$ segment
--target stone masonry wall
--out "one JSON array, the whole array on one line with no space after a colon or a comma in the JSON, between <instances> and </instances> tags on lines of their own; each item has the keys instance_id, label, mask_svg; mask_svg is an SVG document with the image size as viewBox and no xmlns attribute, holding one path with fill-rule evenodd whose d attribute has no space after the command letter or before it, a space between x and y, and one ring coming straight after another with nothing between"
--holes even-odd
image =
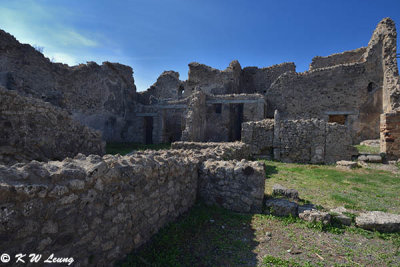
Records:
<instances>
[{"instance_id":1,"label":"stone masonry wall","mask_svg":"<svg viewBox=\"0 0 400 267\"><path fill-rule=\"evenodd\" d=\"M312 163L317 164L323 163L332 164L340 160L351 160L353 155L357 154L356 149L352 146L352 142L350 133L346 126L335 123L328 123L322 120L315 119L303 120L285 120L279 121L278 130L274 136L274 153L275 159L285 162Z\"/></svg>"},{"instance_id":2,"label":"stone masonry wall","mask_svg":"<svg viewBox=\"0 0 400 267\"><path fill-rule=\"evenodd\" d=\"M245 93L252 94L254 93L265 94L272 84L279 76L288 71L295 72L296 68L295 64L291 62L286 62L288 63L283 63L264 68L252 67L247 67L243 68L241 75L241 93Z\"/></svg>"},{"instance_id":3,"label":"stone masonry wall","mask_svg":"<svg viewBox=\"0 0 400 267\"><path fill-rule=\"evenodd\" d=\"M74 266L108 266L147 241L163 226L188 210L194 203L200 192L204 201L242 212L257 211L261 210L265 175L263 164L258 162L229 161L226 165L214 147L200 150L175 150L138 152L125 156L86 156L79 154L74 159L68 158L62 161L55 161L44 163L33 161L29 163L10 166L0 165L0 250L13 256L17 253L40 253L46 258L52 253L58 257L74 257ZM203 176L200 184L199 172ZM228 176L232 171L235 176ZM212 184L209 188L207 180ZM226 174L221 177L220 172ZM219 180L223 182L214 183Z\"/></svg>"},{"instance_id":4,"label":"stone masonry wall","mask_svg":"<svg viewBox=\"0 0 400 267\"><path fill-rule=\"evenodd\" d=\"M186 82L185 86L184 97L189 96L197 89L201 89L204 93L221 95L222 94L231 94L240 93L240 78L242 69L238 61L234 60L230 64L226 69L222 71L205 65L194 62L189 64L189 69L188 78Z\"/></svg>"},{"instance_id":5,"label":"stone masonry wall","mask_svg":"<svg viewBox=\"0 0 400 267\"><path fill-rule=\"evenodd\" d=\"M251 149L251 153L254 155L271 155L273 147L274 129L274 119L266 119L259 121L254 121L246 122L242 124L242 142L250 145Z\"/></svg>"},{"instance_id":6,"label":"stone masonry wall","mask_svg":"<svg viewBox=\"0 0 400 267\"><path fill-rule=\"evenodd\" d=\"M310 70L321 68L324 68L337 65L355 63L360 62L363 60L363 56L366 50L366 47L362 47L357 49L340 53L335 54L324 57L318 56L313 58L311 63L310 66Z\"/></svg>"},{"instance_id":7,"label":"stone masonry wall","mask_svg":"<svg viewBox=\"0 0 400 267\"><path fill-rule=\"evenodd\" d=\"M385 113L381 115L380 142L380 151L386 153L388 159L396 159L400 158L400 111L393 111L391 112Z\"/></svg>"},{"instance_id":8,"label":"stone masonry wall","mask_svg":"<svg viewBox=\"0 0 400 267\"><path fill-rule=\"evenodd\" d=\"M101 138L101 133L93 130L73 120L67 112L50 104L34 98L25 97L21 96L15 92L0 87L0 163L9 164L34 160L44 161L51 160L59 160L69 156L74 156L79 153L104 155L105 150L105 145Z\"/></svg>"},{"instance_id":9,"label":"stone masonry wall","mask_svg":"<svg viewBox=\"0 0 400 267\"><path fill-rule=\"evenodd\" d=\"M205 142L207 143L199 142L175 142L171 144L171 148L174 149L197 150L201 150L204 154L205 149L212 149L212 153L209 153L212 158L214 154L216 157L217 155L216 159L234 159L239 160L244 159L248 159L251 157L251 153L250 146L242 142Z\"/></svg>"},{"instance_id":10,"label":"stone masonry wall","mask_svg":"<svg viewBox=\"0 0 400 267\"><path fill-rule=\"evenodd\" d=\"M219 161L207 160L200 166L199 185L199 197L205 200L206 204L216 204L231 210L241 212L251 212L260 213L261 211L264 195L263 189L265 180L264 175L265 173L264 164L260 162L232 161Z\"/></svg>"},{"instance_id":11,"label":"stone masonry wall","mask_svg":"<svg viewBox=\"0 0 400 267\"><path fill-rule=\"evenodd\" d=\"M23 96L29 96L40 99L67 110L73 114L73 118L90 127L102 131L104 140L111 141L130 141L135 127L129 119L135 105L136 93L132 69L128 66L116 63L104 62L101 66L94 62L90 62L71 67L60 63L53 63L41 53L28 44L21 44L12 35L0 30L0 84L7 89L16 91Z\"/></svg>"}]
</instances>

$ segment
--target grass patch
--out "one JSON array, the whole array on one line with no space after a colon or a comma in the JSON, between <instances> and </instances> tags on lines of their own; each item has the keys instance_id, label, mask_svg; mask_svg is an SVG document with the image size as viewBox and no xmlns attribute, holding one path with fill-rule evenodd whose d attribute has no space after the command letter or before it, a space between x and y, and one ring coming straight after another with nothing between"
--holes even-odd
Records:
<instances>
[{"instance_id":1,"label":"grass patch","mask_svg":"<svg viewBox=\"0 0 400 267\"><path fill-rule=\"evenodd\" d=\"M334 208L340 206L344 206L348 208L360 210L377 210L395 213L400 213L400 197L398 193L400 190L400 176L387 171L369 169L341 170L329 165L320 165L292 164L270 161L264 161L267 166L266 194L271 194L273 184L278 183L288 188L293 188L299 190L299 196L311 203L320 205L326 208Z\"/></svg>"},{"instance_id":2,"label":"grass patch","mask_svg":"<svg viewBox=\"0 0 400 267\"><path fill-rule=\"evenodd\" d=\"M171 148L171 144L150 144L128 143L122 143L112 142L106 144L106 153L109 154L118 154L125 155L133 151L134 150L145 150L149 149L154 150L169 149Z\"/></svg>"},{"instance_id":3,"label":"grass patch","mask_svg":"<svg viewBox=\"0 0 400 267\"><path fill-rule=\"evenodd\" d=\"M236 266L241 265L246 266L255 260L255 255L252 250L256 243L253 240L254 236L251 229L243 230L244 226L250 226L252 219L252 214L239 214L214 206L208 207L199 202L195 204L190 211L176 222L172 223L160 230L158 234L153 237L152 241L145 245L136 252L128 256L124 261L117 264L119 266Z\"/></svg>"},{"instance_id":4,"label":"grass patch","mask_svg":"<svg viewBox=\"0 0 400 267\"><path fill-rule=\"evenodd\" d=\"M365 145L355 145L354 147L357 149L359 153L363 153L378 154L380 153L380 148L378 147L369 146Z\"/></svg>"}]
</instances>

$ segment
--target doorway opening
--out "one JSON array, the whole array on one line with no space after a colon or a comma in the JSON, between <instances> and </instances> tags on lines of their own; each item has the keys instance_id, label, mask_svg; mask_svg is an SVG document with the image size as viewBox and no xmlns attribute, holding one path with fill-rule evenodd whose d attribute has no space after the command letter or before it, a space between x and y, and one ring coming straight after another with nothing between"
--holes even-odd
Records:
<instances>
[{"instance_id":1,"label":"doorway opening","mask_svg":"<svg viewBox=\"0 0 400 267\"><path fill-rule=\"evenodd\" d=\"M241 140L241 125L243 121L243 103L239 103L241 104L230 104L229 109L230 107L230 124L229 141L237 141Z\"/></svg>"},{"instance_id":2,"label":"doorway opening","mask_svg":"<svg viewBox=\"0 0 400 267\"><path fill-rule=\"evenodd\" d=\"M153 144L153 117L149 116L145 116L147 117L144 117L144 130L145 128L144 134L145 144Z\"/></svg>"}]
</instances>

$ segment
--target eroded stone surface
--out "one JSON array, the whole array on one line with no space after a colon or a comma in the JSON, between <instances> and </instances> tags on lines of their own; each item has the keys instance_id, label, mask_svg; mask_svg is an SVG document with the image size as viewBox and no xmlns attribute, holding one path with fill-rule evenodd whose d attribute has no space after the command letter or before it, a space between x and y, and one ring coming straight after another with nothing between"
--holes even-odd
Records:
<instances>
[{"instance_id":1,"label":"eroded stone surface","mask_svg":"<svg viewBox=\"0 0 400 267\"><path fill-rule=\"evenodd\" d=\"M316 210L306 210L298 214L300 219L310 222L320 222L324 224L329 224L331 219L331 215L329 213Z\"/></svg>"},{"instance_id":2,"label":"eroded stone surface","mask_svg":"<svg viewBox=\"0 0 400 267\"><path fill-rule=\"evenodd\" d=\"M387 213L379 211L372 211L363 213L356 217L355 221L357 226L364 229L369 230L376 230L382 232L395 232L400 231L400 215Z\"/></svg>"},{"instance_id":3,"label":"eroded stone surface","mask_svg":"<svg viewBox=\"0 0 400 267\"><path fill-rule=\"evenodd\" d=\"M273 197L274 196L282 196L290 199L297 200L299 199L299 195L297 190L293 189L289 189L279 184L274 184L272 190Z\"/></svg>"},{"instance_id":4,"label":"eroded stone surface","mask_svg":"<svg viewBox=\"0 0 400 267\"><path fill-rule=\"evenodd\" d=\"M279 216L290 216L288 215L297 216L298 214L298 204L285 199L267 199L265 203L266 211L267 214L271 214Z\"/></svg>"}]
</instances>

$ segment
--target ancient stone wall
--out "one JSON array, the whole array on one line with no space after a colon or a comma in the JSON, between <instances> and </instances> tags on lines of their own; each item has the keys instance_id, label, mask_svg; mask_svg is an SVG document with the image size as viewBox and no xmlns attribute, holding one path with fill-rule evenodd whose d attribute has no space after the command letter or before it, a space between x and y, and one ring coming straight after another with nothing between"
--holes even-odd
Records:
<instances>
[{"instance_id":1,"label":"ancient stone wall","mask_svg":"<svg viewBox=\"0 0 400 267\"><path fill-rule=\"evenodd\" d=\"M215 94L219 95L224 94L229 94L240 93L240 78L242 69L238 61L234 59L226 69L222 71L205 65L194 62L189 64L189 69L188 78L186 82L184 92L184 96L190 96L195 90L197 88L208 94Z\"/></svg>"},{"instance_id":2,"label":"ancient stone wall","mask_svg":"<svg viewBox=\"0 0 400 267\"><path fill-rule=\"evenodd\" d=\"M151 104L155 102L159 99L177 99L181 98L184 90L184 83L179 80L179 73L174 71L164 71L158 78L157 80L150 88L143 92L138 92L138 101L142 104Z\"/></svg>"},{"instance_id":3,"label":"ancient stone wall","mask_svg":"<svg viewBox=\"0 0 400 267\"><path fill-rule=\"evenodd\" d=\"M256 157L259 155L268 156L272 156L273 149L274 129L274 119L265 119L260 121L254 121L246 122L242 124L242 142L250 145L251 149L251 153Z\"/></svg>"},{"instance_id":4,"label":"ancient stone wall","mask_svg":"<svg viewBox=\"0 0 400 267\"><path fill-rule=\"evenodd\" d=\"M300 73L288 72L280 76L271 87L266 94L268 105L267 117L272 117L274 110L278 110L284 119L315 118L329 121L329 115L342 115L346 117L345 124L351 129L354 143L364 140L376 138L379 134L379 117L382 112L382 86L383 72L375 69L371 69L364 63L353 63L355 64L341 65Z\"/></svg>"},{"instance_id":5,"label":"ancient stone wall","mask_svg":"<svg viewBox=\"0 0 400 267\"><path fill-rule=\"evenodd\" d=\"M75 119L95 129L102 131L104 140L113 141L130 141L130 137L134 134L134 126L128 119L135 105L136 91L131 68L117 63L104 62L101 66L93 62L72 67L58 63L53 63L29 45L21 44L11 35L0 30L0 83L9 90L15 90L21 95L35 97L67 110L72 113Z\"/></svg>"},{"instance_id":6,"label":"ancient stone wall","mask_svg":"<svg viewBox=\"0 0 400 267\"><path fill-rule=\"evenodd\" d=\"M0 163L9 164L34 160L44 161L51 160L59 160L69 156L74 156L79 153L90 154L97 154L102 155L105 151L105 145L101 138L101 133L93 130L73 120L66 111L38 99L22 96L15 92L0 87Z\"/></svg>"},{"instance_id":7,"label":"ancient stone wall","mask_svg":"<svg viewBox=\"0 0 400 267\"><path fill-rule=\"evenodd\" d=\"M216 95L206 95L203 91L198 91L191 96L188 109L185 118L185 129L182 136L183 141L221 142L241 140L241 125L243 122L263 119L266 107L266 104L263 96L259 94L238 94Z\"/></svg>"},{"instance_id":8,"label":"ancient stone wall","mask_svg":"<svg viewBox=\"0 0 400 267\"><path fill-rule=\"evenodd\" d=\"M314 70L314 69L330 67L332 66L346 64L362 62L364 58L363 59L364 53L365 53L367 48L366 47L362 47L357 49L340 53L334 54L324 57L318 56L313 58L312 61L310 65L310 70Z\"/></svg>"},{"instance_id":9,"label":"ancient stone wall","mask_svg":"<svg viewBox=\"0 0 400 267\"><path fill-rule=\"evenodd\" d=\"M247 67L243 68L241 75L240 85L241 89L240 90L241 93L254 94L254 93L265 94L270 87L273 82L282 74L289 71L294 72L296 71L296 67L294 63L290 62L291 63L283 63L264 68L252 67Z\"/></svg>"},{"instance_id":10,"label":"ancient stone wall","mask_svg":"<svg viewBox=\"0 0 400 267\"><path fill-rule=\"evenodd\" d=\"M179 142L175 142L171 144L171 149L176 149L195 150L193 151L201 150L203 155L207 150L210 151L211 149L210 157L217 159L234 159L239 160L244 159L248 159L251 157L251 153L250 146L242 142L205 142L207 143L199 142L186 142L183 141Z\"/></svg>"},{"instance_id":11,"label":"ancient stone wall","mask_svg":"<svg viewBox=\"0 0 400 267\"><path fill-rule=\"evenodd\" d=\"M219 161L207 160L201 165L199 175L199 183L198 187L199 197L205 200L206 204L216 204L230 210L241 212L248 212L261 213L264 195L265 171L264 164L260 162L232 161Z\"/></svg>"},{"instance_id":12,"label":"ancient stone wall","mask_svg":"<svg viewBox=\"0 0 400 267\"><path fill-rule=\"evenodd\" d=\"M381 115L380 142L380 151L386 154L388 159L396 159L400 158L400 111L393 111L391 112L385 113Z\"/></svg>"},{"instance_id":13,"label":"ancient stone wall","mask_svg":"<svg viewBox=\"0 0 400 267\"><path fill-rule=\"evenodd\" d=\"M334 123L327 123L326 121L315 119L302 119L298 120L282 120L274 122L280 124L274 134L274 155L275 159L285 162L311 163L316 164L324 163L331 164L341 160L351 160L353 156L357 154L356 150L352 145L352 139L349 131L345 126Z\"/></svg>"},{"instance_id":14,"label":"ancient stone wall","mask_svg":"<svg viewBox=\"0 0 400 267\"><path fill-rule=\"evenodd\" d=\"M177 150L137 152L127 156L117 156L107 155L103 157L91 155L87 157L81 154L72 159L42 163L34 161L27 164L18 164L8 167L0 164L0 238L0 250L13 256L17 253L39 253L46 257L53 253L59 257L74 257L75 266L108 266L147 241L163 226L189 209L201 192L201 197L205 202L220 205L239 212L261 211L264 188L264 168L261 162L230 161L225 164L214 147L200 150Z\"/></svg>"}]
</instances>

